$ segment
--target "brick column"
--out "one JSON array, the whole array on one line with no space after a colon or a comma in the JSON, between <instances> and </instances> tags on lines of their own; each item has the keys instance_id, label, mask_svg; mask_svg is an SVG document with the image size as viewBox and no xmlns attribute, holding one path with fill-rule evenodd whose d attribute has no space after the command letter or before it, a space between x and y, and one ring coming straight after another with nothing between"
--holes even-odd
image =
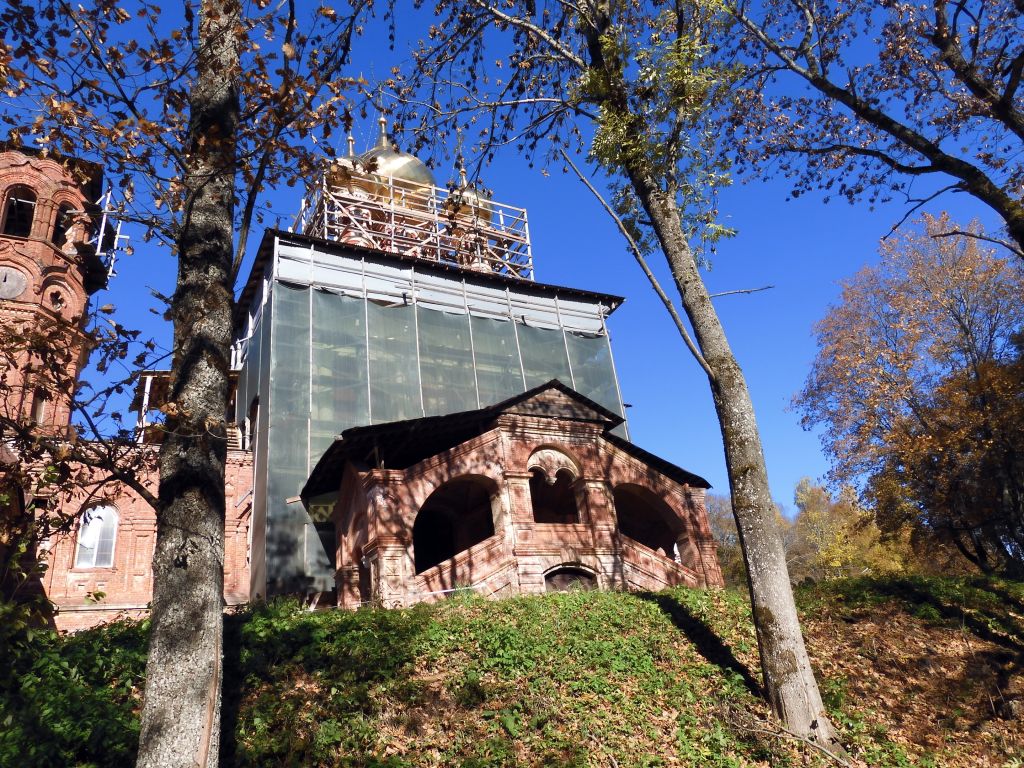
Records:
<instances>
[{"instance_id":1,"label":"brick column","mask_svg":"<svg viewBox=\"0 0 1024 768\"><path fill-rule=\"evenodd\" d=\"M711 538L700 540L697 545L700 553L700 558L701 566L698 570L704 577L704 582L701 586L712 586L719 587L724 586L724 579L722 575L717 556L717 543Z\"/></svg>"},{"instance_id":2,"label":"brick column","mask_svg":"<svg viewBox=\"0 0 1024 768\"><path fill-rule=\"evenodd\" d=\"M359 586L359 565L346 565L336 570L337 603L339 607L352 609L357 607L361 601Z\"/></svg>"}]
</instances>

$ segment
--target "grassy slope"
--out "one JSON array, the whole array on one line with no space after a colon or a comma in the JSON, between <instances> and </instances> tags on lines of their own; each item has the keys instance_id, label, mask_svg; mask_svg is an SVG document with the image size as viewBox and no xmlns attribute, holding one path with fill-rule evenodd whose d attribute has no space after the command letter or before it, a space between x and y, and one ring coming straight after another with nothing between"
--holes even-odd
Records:
<instances>
[{"instance_id":1,"label":"grassy slope","mask_svg":"<svg viewBox=\"0 0 1024 768\"><path fill-rule=\"evenodd\" d=\"M734 593L679 590L659 594L575 593L492 602L468 599L402 611L300 613L286 603L260 608L229 619L225 691L225 765L366 766L703 766L823 764L816 754L770 731L766 710L756 695L756 650L746 602ZM819 668L826 697L857 761L869 765L1024 766L1024 720L1005 719L1014 697L1024 696L1020 670L1024 654L1024 586L1001 581L838 581L800 594L809 646ZM131 760L144 651L144 627L119 625L61 641L34 642L0 678L0 765L126 765Z\"/></svg>"}]
</instances>

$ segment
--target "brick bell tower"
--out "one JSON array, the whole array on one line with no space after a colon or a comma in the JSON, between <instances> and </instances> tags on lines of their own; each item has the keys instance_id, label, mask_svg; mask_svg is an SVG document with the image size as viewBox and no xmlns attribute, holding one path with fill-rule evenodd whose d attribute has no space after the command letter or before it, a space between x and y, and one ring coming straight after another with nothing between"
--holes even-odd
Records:
<instances>
[{"instance_id":1,"label":"brick bell tower","mask_svg":"<svg viewBox=\"0 0 1024 768\"><path fill-rule=\"evenodd\" d=\"M0 416L4 421L38 425L43 430L59 431L71 421L66 394L88 356L84 333L89 297L106 284L108 269L97 252L94 235L99 208L93 201L101 197L102 171L97 165L79 160L49 157L26 149L12 149L0 146L0 377ZM47 376L41 369L41 360L33 351L44 346L57 353L49 362L60 370L57 376Z\"/></svg>"}]
</instances>

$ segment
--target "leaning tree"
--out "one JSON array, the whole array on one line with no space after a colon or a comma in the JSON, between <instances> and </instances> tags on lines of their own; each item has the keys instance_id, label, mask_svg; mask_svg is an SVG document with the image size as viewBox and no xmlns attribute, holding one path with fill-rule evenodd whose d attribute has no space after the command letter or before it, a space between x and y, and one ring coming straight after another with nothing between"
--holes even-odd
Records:
<instances>
[{"instance_id":1,"label":"leaning tree","mask_svg":"<svg viewBox=\"0 0 1024 768\"><path fill-rule=\"evenodd\" d=\"M414 52L414 65L407 73L396 72L391 82L404 107L399 124L429 138L432 146L453 131L479 139L479 158L488 159L504 144L530 155L555 158L584 150L610 176L614 199L608 205L637 256L652 248L663 252L694 336L691 349L708 377L722 432L733 506L746 560L765 687L771 706L786 728L826 749L839 750L835 732L826 716L801 633L775 517L758 429L748 388L699 271L701 256L690 246L693 239L713 240L725 232L715 221L714 188L725 181L727 169L715 158L716 131L708 116L739 73L731 65L714 62L707 40L724 21L713 4L656 2L643 4L585 0L579 3L522 1L438 0L434 8L437 19ZM393 24L401 20L394 3L387 9Z\"/></svg>"}]
</instances>

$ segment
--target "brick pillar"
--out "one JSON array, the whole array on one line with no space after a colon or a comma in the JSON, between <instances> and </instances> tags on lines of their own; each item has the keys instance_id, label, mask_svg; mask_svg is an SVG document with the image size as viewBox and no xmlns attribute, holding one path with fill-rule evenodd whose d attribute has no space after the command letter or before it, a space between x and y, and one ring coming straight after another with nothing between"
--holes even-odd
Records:
<instances>
[{"instance_id":1,"label":"brick pillar","mask_svg":"<svg viewBox=\"0 0 1024 768\"><path fill-rule=\"evenodd\" d=\"M339 607L353 609L357 607L361 601L359 586L359 565L345 565L336 571L337 600Z\"/></svg>"},{"instance_id":2,"label":"brick pillar","mask_svg":"<svg viewBox=\"0 0 1024 768\"><path fill-rule=\"evenodd\" d=\"M711 538L700 540L697 545L700 553L701 568L698 571L704 575L704 583L700 586L714 586L719 587L724 586L724 579L721 572L717 556L717 543Z\"/></svg>"},{"instance_id":3,"label":"brick pillar","mask_svg":"<svg viewBox=\"0 0 1024 768\"><path fill-rule=\"evenodd\" d=\"M516 572L520 593L543 592L544 588L542 569L536 561L536 557L526 554L533 549L535 526L529 482L532 475L528 474L505 472L505 480L513 545L512 555L516 564Z\"/></svg>"},{"instance_id":4,"label":"brick pillar","mask_svg":"<svg viewBox=\"0 0 1024 768\"><path fill-rule=\"evenodd\" d=\"M387 537L379 540L377 556L377 582L379 599L382 606L388 608L397 608L404 607L407 603L407 589L406 584L409 576L406 572L405 564L407 553L405 545L397 538Z\"/></svg>"},{"instance_id":5,"label":"brick pillar","mask_svg":"<svg viewBox=\"0 0 1024 768\"><path fill-rule=\"evenodd\" d=\"M367 486L369 539L366 550L373 549L370 579L374 599L386 608L401 607L407 603L407 583L415 573L410 550L411 536L411 522L407 520L396 493L390 491L388 486L401 484L404 478L401 473L391 472L374 473L372 485Z\"/></svg>"},{"instance_id":6,"label":"brick pillar","mask_svg":"<svg viewBox=\"0 0 1024 768\"><path fill-rule=\"evenodd\" d=\"M601 573L601 588L612 589L625 587L626 583L620 551L617 527L618 526L613 497L609 484L605 479L586 480L584 491L591 526L593 530L595 551L600 563Z\"/></svg>"}]
</instances>

